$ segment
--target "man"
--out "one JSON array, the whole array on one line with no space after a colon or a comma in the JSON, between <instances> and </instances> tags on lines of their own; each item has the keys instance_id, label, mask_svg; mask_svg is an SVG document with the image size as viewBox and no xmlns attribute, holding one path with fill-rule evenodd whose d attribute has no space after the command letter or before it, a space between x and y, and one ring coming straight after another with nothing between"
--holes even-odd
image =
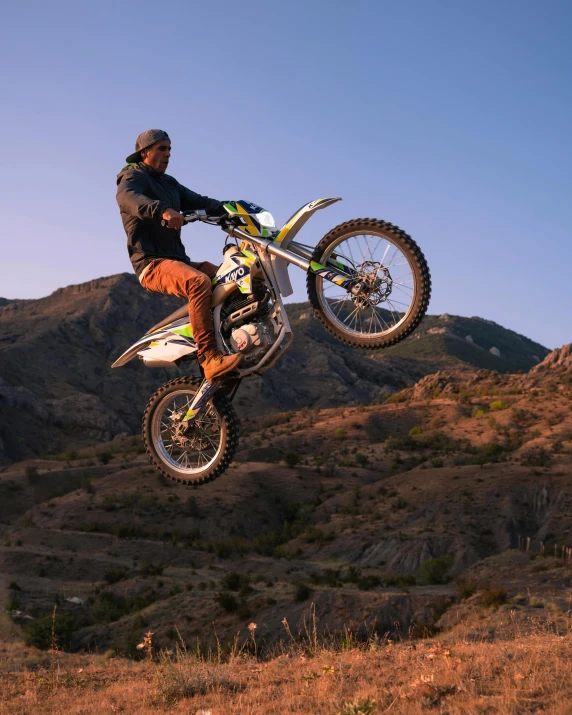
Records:
<instances>
[{"instance_id":1,"label":"man","mask_svg":"<svg viewBox=\"0 0 572 715\"><path fill-rule=\"evenodd\" d=\"M135 152L126 158L127 164L117 176L117 200L126 233L130 260L142 286L150 291L188 298L189 318L198 350L198 358L206 378L210 381L236 368L241 361L242 355L225 356L217 349L211 309L212 286L211 281L218 268L209 262L194 263L189 260L180 237L183 218L179 211L205 209L209 215L218 216L226 213L222 203L187 189L166 173L171 151L171 143L168 135L164 130L152 129L140 134L136 141Z\"/></svg>"}]
</instances>

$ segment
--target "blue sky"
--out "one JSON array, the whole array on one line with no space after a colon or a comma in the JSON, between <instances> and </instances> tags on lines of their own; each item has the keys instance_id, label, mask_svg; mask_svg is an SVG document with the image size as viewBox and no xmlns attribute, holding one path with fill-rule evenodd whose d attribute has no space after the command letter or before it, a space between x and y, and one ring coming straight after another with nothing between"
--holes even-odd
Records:
<instances>
[{"instance_id":1,"label":"blue sky","mask_svg":"<svg viewBox=\"0 0 572 715\"><path fill-rule=\"evenodd\" d=\"M354 217L373 216L399 224L419 242L430 264L434 286L430 312L480 316L501 323L552 348L572 341L571 128L572 124L572 4L566 1L493 0L377 0L336 3L314 0L277 2L109 2L21 2L4 7L0 30L2 163L0 178L1 235L0 296L15 298L41 297L65 285L131 269L115 198L115 178L140 131L154 126L168 130L174 146L169 172L190 188L216 198L253 200L273 212L280 224L303 203L321 196L342 196L345 201L317 214L300 237L312 244L337 223ZM218 261L224 235L216 229L192 226L185 231L186 248L192 259ZM305 299L303 272L292 268L297 300Z\"/></svg>"}]
</instances>

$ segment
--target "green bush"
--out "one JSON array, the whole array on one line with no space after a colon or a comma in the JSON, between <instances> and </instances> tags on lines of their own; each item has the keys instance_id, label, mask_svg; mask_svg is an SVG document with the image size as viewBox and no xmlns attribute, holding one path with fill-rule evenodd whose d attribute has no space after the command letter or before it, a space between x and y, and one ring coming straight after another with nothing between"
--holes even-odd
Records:
<instances>
[{"instance_id":1,"label":"green bush","mask_svg":"<svg viewBox=\"0 0 572 715\"><path fill-rule=\"evenodd\" d=\"M423 583L434 585L444 584L449 582L448 573L452 564L452 559L450 556L446 555L427 560L421 564L420 571L420 577Z\"/></svg>"},{"instance_id":2,"label":"green bush","mask_svg":"<svg viewBox=\"0 0 572 715\"><path fill-rule=\"evenodd\" d=\"M107 465L112 458L113 456L111 452L106 451L98 454L98 459L102 465Z\"/></svg>"},{"instance_id":3,"label":"green bush","mask_svg":"<svg viewBox=\"0 0 572 715\"><path fill-rule=\"evenodd\" d=\"M364 467L369 463L369 459L367 455L361 453L357 453L355 456L355 460L357 465Z\"/></svg>"},{"instance_id":4,"label":"green bush","mask_svg":"<svg viewBox=\"0 0 572 715\"><path fill-rule=\"evenodd\" d=\"M65 650L69 650L73 633L76 628L76 621L74 617L69 614L63 614L49 615L39 618L25 626L24 630L25 634L25 644L30 647L35 647L41 650L49 650L52 646L60 648Z\"/></svg>"},{"instance_id":5,"label":"green bush","mask_svg":"<svg viewBox=\"0 0 572 715\"><path fill-rule=\"evenodd\" d=\"M422 434L423 430L421 426L415 426L411 428L409 432L409 436L413 436Z\"/></svg>"},{"instance_id":6,"label":"green bush","mask_svg":"<svg viewBox=\"0 0 572 715\"><path fill-rule=\"evenodd\" d=\"M334 432L334 436L338 439L345 439L345 429L342 427L337 427Z\"/></svg>"},{"instance_id":7,"label":"green bush","mask_svg":"<svg viewBox=\"0 0 572 715\"><path fill-rule=\"evenodd\" d=\"M483 417L486 413L485 409L483 407L479 406L475 406L472 411L472 417L474 418L478 418Z\"/></svg>"},{"instance_id":8,"label":"green bush","mask_svg":"<svg viewBox=\"0 0 572 715\"><path fill-rule=\"evenodd\" d=\"M501 411L506 409L510 406L508 404L501 400L496 400L492 402L491 402L489 407L491 411Z\"/></svg>"},{"instance_id":9,"label":"green bush","mask_svg":"<svg viewBox=\"0 0 572 715\"><path fill-rule=\"evenodd\" d=\"M20 598L15 594L11 594L8 599L5 606L5 610L8 612L16 611L20 609L21 603Z\"/></svg>"},{"instance_id":10,"label":"green bush","mask_svg":"<svg viewBox=\"0 0 572 715\"><path fill-rule=\"evenodd\" d=\"M63 461L72 461L78 459L79 456L77 451L72 449L58 455L58 459L62 460Z\"/></svg>"}]
</instances>

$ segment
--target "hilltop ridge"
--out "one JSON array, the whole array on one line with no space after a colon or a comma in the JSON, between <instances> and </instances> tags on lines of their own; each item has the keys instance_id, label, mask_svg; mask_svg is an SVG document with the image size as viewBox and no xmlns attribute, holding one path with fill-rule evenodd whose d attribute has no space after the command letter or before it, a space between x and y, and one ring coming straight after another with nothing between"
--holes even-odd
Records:
<instances>
[{"instance_id":1,"label":"hilltop ridge","mask_svg":"<svg viewBox=\"0 0 572 715\"><path fill-rule=\"evenodd\" d=\"M120 274L58 289L43 299L5 302L0 308L0 459L19 459L80 447L138 431L141 413L148 398L159 385L192 367L148 370L135 359L122 369L110 370L111 363L147 330L181 304L180 300L143 291L132 274ZM246 415L307 407L319 408L372 403L413 383L428 374L444 368L466 370L475 366L493 368L502 372L533 367L548 351L544 347L488 321L447 316L427 316L413 336L394 348L372 354L345 347L322 329L307 304L289 304L287 308L296 336L292 347L280 362L261 378L245 380L235 401L239 414ZM495 346L500 355L489 352ZM465 339L472 334L473 344Z\"/></svg>"}]
</instances>

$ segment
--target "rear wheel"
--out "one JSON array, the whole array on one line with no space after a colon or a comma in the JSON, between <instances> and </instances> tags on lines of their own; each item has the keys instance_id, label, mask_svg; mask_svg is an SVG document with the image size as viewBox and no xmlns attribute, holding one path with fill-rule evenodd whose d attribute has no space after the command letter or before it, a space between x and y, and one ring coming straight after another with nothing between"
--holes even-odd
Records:
<instances>
[{"instance_id":1,"label":"rear wheel","mask_svg":"<svg viewBox=\"0 0 572 715\"><path fill-rule=\"evenodd\" d=\"M143 418L143 436L146 450L151 461L162 474L175 481L189 485L198 485L214 480L226 470L231 462L239 442L239 422L230 400L222 394L216 394L193 422L189 423L183 420L202 382L201 378L181 377L167 383L157 390L148 403Z\"/></svg>"},{"instance_id":2,"label":"rear wheel","mask_svg":"<svg viewBox=\"0 0 572 715\"><path fill-rule=\"evenodd\" d=\"M394 225L377 219L356 219L337 226L324 237L315 249L312 260L324 266L340 269L343 264L354 278L352 285L359 285L359 293L355 296L349 287L344 288L314 273L308 273L307 281L308 296L316 317L331 334L346 344L367 349L379 349L396 344L413 332L425 314L429 303L431 288L429 269L422 252L410 236Z\"/></svg>"}]
</instances>

